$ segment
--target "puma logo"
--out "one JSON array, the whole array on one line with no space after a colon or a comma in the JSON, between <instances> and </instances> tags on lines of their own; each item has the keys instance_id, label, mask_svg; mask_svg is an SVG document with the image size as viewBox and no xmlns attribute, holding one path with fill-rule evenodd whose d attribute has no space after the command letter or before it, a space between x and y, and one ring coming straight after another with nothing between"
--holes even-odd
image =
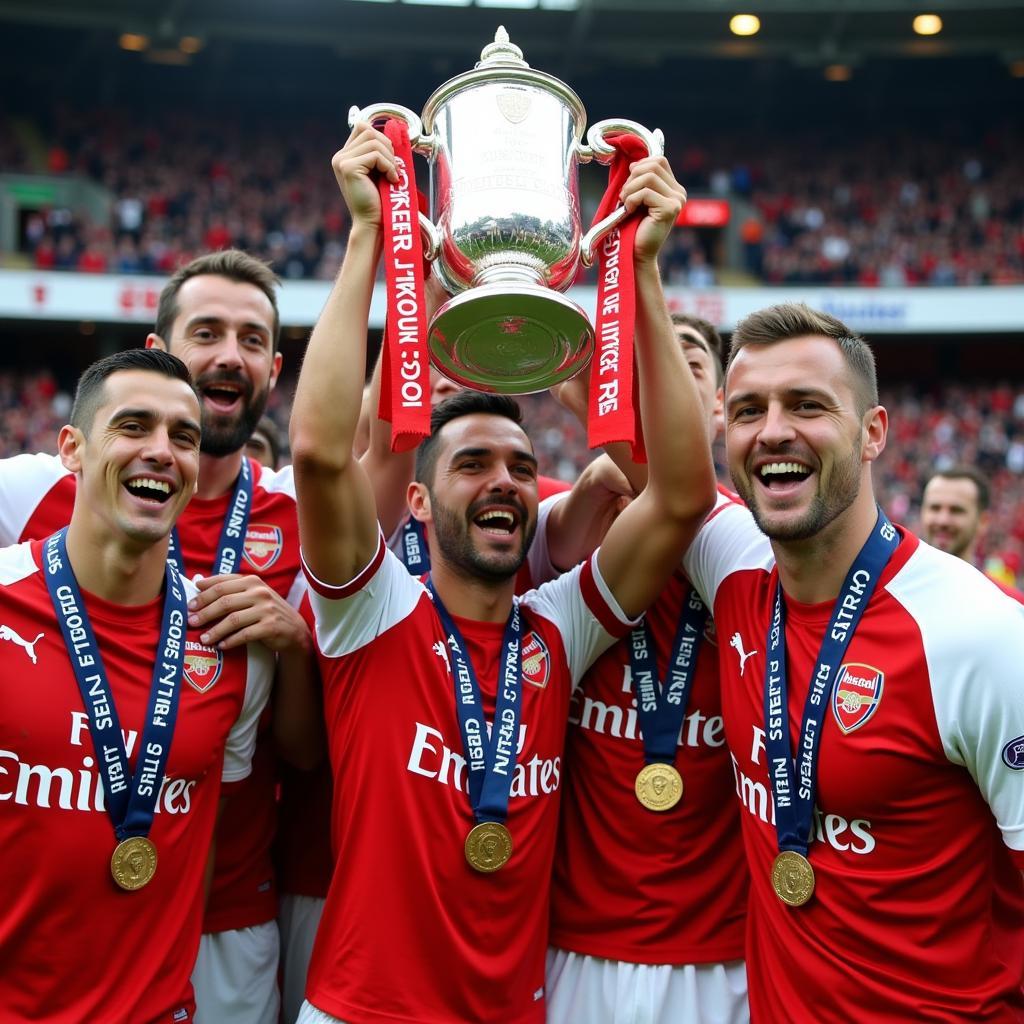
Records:
<instances>
[{"instance_id":1,"label":"puma logo","mask_svg":"<svg viewBox=\"0 0 1024 1024\"><path fill-rule=\"evenodd\" d=\"M35 652L35 646L42 637L43 639L44 633L40 633L30 642L22 638L15 630L8 626L0 624L0 639L9 641L23 648L34 665L37 664L37 656Z\"/></svg>"},{"instance_id":2,"label":"puma logo","mask_svg":"<svg viewBox=\"0 0 1024 1024\"><path fill-rule=\"evenodd\" d=\"M432 646L433 652L445 662L446 668L449 675L451 674L451 669L447 647L443 641L436 641Z\"/></svg>"},{"instance_id":3,"label":"puma logo","mask_svg":"<svg viewBox=\"0 0 1024 1024\"><path fill-rule=\"evenodd\" d=\"M730 641L730 646L737 650L740 660L740 675L743 676L746 662L749 658L759 653L756 649L748 653L744 651L742 639L740 633L736 631L733 635Z\"/></svg>"}]
</instances>

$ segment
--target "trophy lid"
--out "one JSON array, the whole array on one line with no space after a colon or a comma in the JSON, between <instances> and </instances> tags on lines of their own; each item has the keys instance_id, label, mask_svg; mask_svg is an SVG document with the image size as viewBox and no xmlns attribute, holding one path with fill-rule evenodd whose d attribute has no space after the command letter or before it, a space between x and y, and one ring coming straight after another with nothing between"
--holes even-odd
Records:
<instances>
[{"instance_id":1,"label":"trophy lid","mask_svg":"<svg viewBox=\"0 0 1024 1024\"><path fill-rule=\"evenodd\" d=\"M437 88L424 105L422 116L424 131L433 131L434 117L441 106L459 92L487 83L510 84L531 84L559 97L572 111L575 121L577 138L581 138L586 121L586 113L579 96L566 84L554 76L530 67L523 57L523 50L511 41L504 26L498 26L493 42L483 46L480 59L473 68L450 79Z\"/></svg>"}]
</instances>

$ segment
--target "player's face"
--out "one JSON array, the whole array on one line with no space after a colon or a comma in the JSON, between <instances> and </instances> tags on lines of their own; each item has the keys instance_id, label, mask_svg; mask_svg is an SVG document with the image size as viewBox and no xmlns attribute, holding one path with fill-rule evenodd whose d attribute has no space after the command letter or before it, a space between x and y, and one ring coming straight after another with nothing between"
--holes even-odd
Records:
<instances>
[{"instance_id":1,"label":"player's face","mask_svg":"<svg viewBox=\"0 0 1024 1024\"><path fill-rule=\"evenodd\" d=\"M468 578L504 581L514 576L525 559L536 528L537 510L537 466L529 439L521 428L505 417L475 413L455 419L443 428L443 444L439 453L432 486L428 488L430 511L435 530L438 548L447 562Z\"/></svg>"},{"instance_id":2,"label":"player's face","mask_svg":"<svg viewBox=\"0 0 1024 1024\"><path fill-rule=\"evenodd\" d=\"M462 390L460 386L442 374L432 365L430 369L431 391L431 406L433 407Z\"/></svg>"},{"instance_id":3,"label":"player's face","mask_svg":"<svg viewBox=\"0 0 1024 1024\"><path fill-rule=\"evenodd\" d=\"M186 362L202 400L203 453L215 456L229 455L241 449L259 421L281 368L281 354L272 352L274 313L270 300L257 286L216 275L201 275L185 281L177 296L178 313L169 337L162 346Z\"/></svg>"},{"instance_id":4,"label":"player's face","mask_svg":"<svg viewBox=\"0 0 1024 1024\"><path fill-rule=\"evenodd\" d=\"M822 337L804 337L766 345L750 345L740 350L730 368L726 384L727 451L732 481L764 533L775 541L805 540L821 532L853 504L866 482L864 451L865 423L872 414L858 415L856 397L841 351L832 340Z\"/></svg>"},{"instance_id":5,"label":"player's face","mask_svg":"<svg viewBox=\"0 0 1024 1024\"><path fill-rule=\"evenodd\" d=\"M926 486L922 500L921 525L925 541L960 558L966 557L973 545L981 524L981 515L976 484L970 478L950 479L935 477Z\"/></svg>"},{"instance_id":6,"label":"player's face","mask_svg":"<svg viewBox=\"0 0 1024 1024\"><path fill-rule=\"evenodd\" d=\"M261 430L256 429L244 444L245 454L268 468L274 469L273 450L268 440Z\"/></svg>"},{"instance_id":7,"label":"player's face","mask_svg":"<svg viewBox=\"0 0 1024 1024\"><path fill-rule=\"evenodd\" d=\"M194 392L182 381L144 370L114 372L104 383L103 400L86 435L82 435L76 451L77 464L64 464L81 475L80 488L91 515L99 515L113 532L147 546L167 536L178 517L194 493L199 470L200 408Z\"/></svg>"},{"instance_id":8,"label":"player's face","mask_svg":"<svg viewBox=\"0 0 1024 1024\"><path fill-rule=\"evenodd\" d=\"M676 325L676 334L682 345L685 356L695 379L699 395L709 427L709 437L714 437L721 426L721 397L718 385L714 358L707 349L706 343L695 329L686 325Z\"/></svg>"}]
</instances>

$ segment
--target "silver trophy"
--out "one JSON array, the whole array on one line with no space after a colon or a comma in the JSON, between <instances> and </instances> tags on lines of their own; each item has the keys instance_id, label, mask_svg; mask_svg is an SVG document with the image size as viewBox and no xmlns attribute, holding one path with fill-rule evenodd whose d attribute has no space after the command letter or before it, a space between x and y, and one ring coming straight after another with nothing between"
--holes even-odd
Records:
<instances>
[{"instance_id":1,"label":"silver trophy","mask_svg":"<svg viewBox=\"0 0 1024 1024\"><path fill-rule=\"evenodd\" d=\"M621 206L583 235L578 188L578 165L592 160L608 164L616 152L605 137L618 133L636 134L653 156L663 153L663 136L629 120L602 120L591 127L582 143L586 112L577 94L559 79L531 68L502 27L484 49L475 68L446 81L428 100L420 117L406 107L384 103L349 110L349 124L396 116L406 120L413 149L430 158L430 219L420 218L436 274L453 297L440 307L428 327L432 363L448 378L476 390L518 395L543 390L571 377L586 366L594 349L594 329L582 308L562 294L572 283L581 262L590 267L598 242L627 216Z\"/></svg>"}]
</instances>

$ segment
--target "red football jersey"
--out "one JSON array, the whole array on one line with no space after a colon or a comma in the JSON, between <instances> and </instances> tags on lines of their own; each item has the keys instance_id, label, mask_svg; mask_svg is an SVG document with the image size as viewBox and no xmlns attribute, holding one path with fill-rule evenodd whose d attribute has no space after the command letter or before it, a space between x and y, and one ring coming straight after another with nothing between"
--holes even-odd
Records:
<instances>
[{"instance_id":1,"label":"red football jersey","mask_svg":"<svg viewBox=\"0 0 1024 1024\"><path fill-rule=\"evenodd\" d=\"M307 997L313 1005L352 1024L404 1021L431 1024L465 1021L540 1024L544 1019L544 964L548 918L548 891L555 841L566 714L571 686L594 658L629 627L591 561L523 598L521 717L507 824L513 840L512 860L492 876L479 874L464 859L464 841L473 825L445 631L426 589L382 544L370 565L352 583L336 588L311 579L335 786L332 829L336 866L310 967ZM457 620L478 677L487 716L493 716L503 624Z\"/></svg>"},{"instance_id":2,"label":"red football jersey","mask_svg":"<svg viewBox=\"0 0 1024 1024\"><path fill-rule=\"evenodd\" d=\"M252 773L242 785L233 788L221 817L212 883L203 931L210 932L248 927L276 919L277 897L271 850L277 819L271 738L261 735ZM244 544L241 571L260 576L281 596L297 606L304 588L299 559L294 487L291 468L275 472L250 459L253 482L252 506ZM69 523L75 495L75 477L64 468L58 457L42 453L15 457L0 462L0 545L45 538ZM232 498L231 491L214 499L192 498L177 523L185 576L210 575L216 562L217 547Z\"/></svg>"},{"instance_id":3,"label":"red football jersey","mask_svg":"<svg viewBox=\"0 0 1024 1024\"><path fill-rule=\"evenodd\" d=\"M116 844L83 703L40 566L41 542L0 549L0 801L0 843L6 899L0 918L0 1015L6 1021L45 1021L49 1024L80 1024L85 1021L191 1021L194 1008L189 980L198 948L203 910L203 876L223 780L232 783L248 775L258 719L269 691L274 659L261 645L226 653L203 646L189 630L177 723L150 836L159 855L155 879L137 892L123 892L112 880L109 861ZM133 770L151 686L163 601L125 608L84 593L84 600L104 663Z\"/></svg>"},{"instance_id":4,"label":"red football jersey","mask_svg":"<svg viewBox=\"0 0 1024 1024\"><path fill-rule=\"evenodd\" d=\"M698 656L687 712L680 730L675 764L685 784L682 800L672 809L658 813L642 807L635 794L634 781L645 763L641 728L630 666L630 638L622 639L592 666L571 698L559 839L552 890L551 946L602 958L648 964L680 964L728 961L743 958L747 873L721 708L714 624L709 617ZM689 583L679 574L646 613L657 656L660 678L664 681L680 615L690 593Z\"/></svg>"},{"instance_id":5,"label":"red football jersey","mask_svg":"<svg viewBox=\"0 0 1024 1024\"><path fill-rule=\"evenodd\" d=\"M844 656L822 727L809 858L817 880L812 900L798 909L784 906L771 887L771 867L778 850L764 742L764 684L766 640L777 576L771 548L746 511L722 499L685 558L687 573L712 605L718 632L723 709L751 876L747 967L752 1018L766 1021L849 1020L1019 1021L1024 1018L1024 881L1024 710L1019 681L1024 655L1024 622L1020 606L1001 595L969 564L930 547L904 532ZM786 598L786 647L788 674L790 739L794 752L809 685L833 602L810 606Z\"/></svg>"}]
</instances>

